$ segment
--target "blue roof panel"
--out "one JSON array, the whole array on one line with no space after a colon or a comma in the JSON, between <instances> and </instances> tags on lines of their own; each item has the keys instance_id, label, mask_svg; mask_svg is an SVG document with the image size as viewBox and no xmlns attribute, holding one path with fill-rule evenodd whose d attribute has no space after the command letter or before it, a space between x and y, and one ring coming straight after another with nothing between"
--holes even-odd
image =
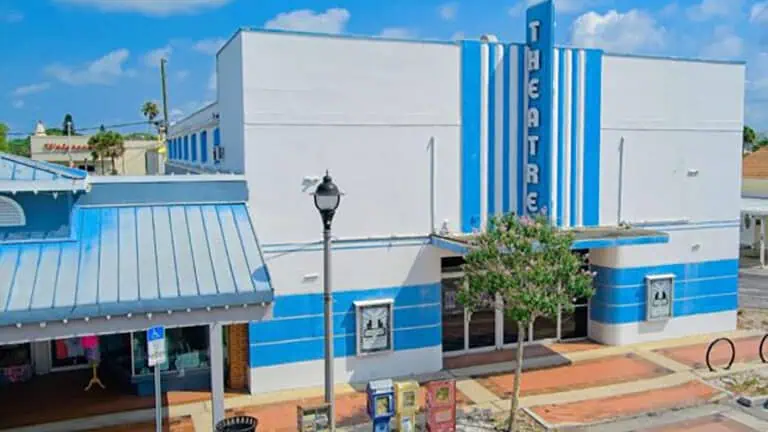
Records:
<instances>
[{"instance_id":1,"label":"blue roof panel","mask_svg":"<svg viewBox=\"0 0 768 432\"><path fill-rule=\"evenodd\" d=\"M3 244L0 248L0 325L135 313L139 313L267 302L272 301L272 289L258 242L244 203L207 205L166 205L111 207L78 207L72 212L77 231L76 240L47 243Z\"/></svg>"},{"instance_id":2,"label":"blue roof panel","mask_svg":"<svg viewBox=\"0 0 768 432\"><path fill-rule=\"evenodd\" d=\"M51 163L29 159L0 152L0 180L56 180L60 179L77 180L84 180L87 176L87 172L81 170L69 168Z\"/></svg>"}]
</instances>

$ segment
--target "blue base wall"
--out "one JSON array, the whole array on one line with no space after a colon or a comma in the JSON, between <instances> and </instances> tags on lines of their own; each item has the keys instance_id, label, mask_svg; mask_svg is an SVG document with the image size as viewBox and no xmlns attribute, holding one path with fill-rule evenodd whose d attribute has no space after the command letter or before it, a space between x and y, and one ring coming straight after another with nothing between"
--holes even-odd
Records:
<instances>
[{"instance_id":1,"label":"blue base wall","mask_svg":"<svg viewBox=\"0 0 768 432\"><path fill-rule=\"evenodd\" d=\"M732 259L645 267L613 268L593 266L593 270L597 272L595 280L596 293L591 302L590 316L591 320L607 324L621 324L646 321L646 298L645 275L675 274L673 318L692 315L738 310L738 259Z\"/></svg>"},{"instance_id":2,"label":"blue base wall","mask_svg":"<svg viewBox=\"0 0 768 432\"><path fill-rule=\"evenodd\" d=\"M394 302L394 335L393 339L395 351L429 347L441 344L442 339L440 294L441 288L439 283L432 284L370 289L340 292L333 295L334 327L334 356L338 358L356 355L356 325L354 301L392 298ZM323 295L319 293L279 296L275 298L273 320L250 323L249 330L250 352L250 364L251 368L322 359L324 351L323 340L324 331L323 320Z\"/></svg>"}]
</instances>

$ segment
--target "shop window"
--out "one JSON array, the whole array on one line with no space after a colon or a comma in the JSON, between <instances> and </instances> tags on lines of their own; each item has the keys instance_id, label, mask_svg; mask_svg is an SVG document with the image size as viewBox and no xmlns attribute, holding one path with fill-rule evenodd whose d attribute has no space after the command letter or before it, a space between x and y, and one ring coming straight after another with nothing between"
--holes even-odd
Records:
<instances>
[{"instance_id":1,"label":"shop window","mask_svg":"<svg viewBox=\"0 0 768 432\"><path fill-rule=\"evenodd\" d=\"M208 326L188 327L166 329L166 349L168 361L160 366L162 372L167 372L175 371L180 372L191 369L208 368L210 364L209 355L209 331ZM146 332L136 332L132 334L133 342L133 375L147 375L153 373L147 363L147 350Z\"/></svg>"},{"instance_id":2,"label":"shop window","mask_svg":"<svg viewBox=\"0 0 768 432\"><path fill-rule=\"evenodd\" d=\"M444 352L464 350L465 339L464 338L464 308L457 302L457 295L463 282L463 277L445 278L442 281L442 344Z\"/></svg>"},{"instance_id":3,"label":"shop window","mask_svg":"<svg viewBox=\"0 0 768 432\"><path fill-rule=\"evenodd\" d=\"M191 161L197 161L197 135L198 134L194 133L191 136Z\"/></svg>"},{"instance_id":4,"label":"shop window","mask_svg":"<svg viewBox=\"0 0 768 432\"><path fill-rule=\"evenodd\" d=\"M202 163L206 163L208 158L207 135L207 130L206 132L205 130L201 132L200 137L200 158Z\"/></svg>"},{"instance_id":5,"label":"shop window","mask_svg":"<svg viewBox=\"0 0 768 432\"><path fill-rule=\"evenodd\" d=\"M80 337L58 339L53 341L50 346L51 350L52 369L65 369L78 368L88 364L88 360Z\"/></svg>"},{"instance_id":6,"label":"shop window","mask_svg":"<svg viewBox=\"0 0 768 432\"><path fill-rule=\"evenodd\" d=\"M32 376L32 366L30 349L30 345L26 343L24 344L5 345L0 347L0 385L5 384L17 383L29 380Z\"/></svg>"},{"instance_id":7,"label":"shop window","mask_svg":"<svg viewBox=\"0 0 768 432\"><path fill-rule=\"evenodd\" d=\"M183 159L185 160L189 160L189 137L187 134L183 139Z\"/></svg>"}]
</instances>

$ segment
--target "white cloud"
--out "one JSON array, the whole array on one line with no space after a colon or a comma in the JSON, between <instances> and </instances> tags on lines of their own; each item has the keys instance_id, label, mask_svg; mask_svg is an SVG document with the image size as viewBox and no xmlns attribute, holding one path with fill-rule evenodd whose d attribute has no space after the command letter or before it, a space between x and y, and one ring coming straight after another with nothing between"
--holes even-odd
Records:
<instances>
[{"instance_id":1,"label":"white cloud","mask_svg":"<svg viewBox=\"0 0 768 432\"><path fill-rule=\"evenodd\" d=\"M768 1L761 1L763 2L758 2L753 5L750 12L750 21L754 23L768 23Z\"/></svg>"},{"instance_id":2,"label":"white cloud","mask_svg":"<svg viewBox=\"0 0 768 432\"><path fill-rule=\"evenodd\" d=\"M317 13L308 9L296 10L291 12L281 13L265 23L264 27L267 29L273 29L312 32L337 34L343 32L350 18L350 14L348 10L340 8L331 8L322 13Z\"/></svg>"},{"instance_id":3,"label":"white cloud","mask_svg":"<svg viewBox=\"0 0 768 432\"><path fill-rule=\"evenodd\" d=\"M172 53L173 49L170 45L166 45L166 46L152 50L146 53L143 58L143 61L146 66L152 68L159 68L161 59L168 59Z\"/></svg>"},{"instance_id":4,"label":"white cloud","mask_svg":"<svg viewBox=\"0 0 768 432\"><path fill-rule=\"evenodd\" d=\"M451 40L460 40L465 39L465 33L461 31L457 31L451 36Z\"/></svg>"},{"instance_id":5,"label":"white cloud","mask_svg":"<svg viewBox=\"0 0 768 432\"><path fill-rule=\"evenodd\" d=\"M16 11L10 11L4 15L0 16L0 21L4 21L8 23L16 23L21 22L24 18L24 14L20 12Z\"/></svg>"},{"instance_id":6,"label":"white cloud","mask_svg":"<svg viewBox=\"0 0 768 432\"><path fill-rule=\"evenodd\" d=\"M663 8L661 10L659 13L660 16L667 18L674 16L680 11L680 7L678 3L677 2L673 2L668 4Z\"/></svg>"},{"instance_id":7,"label":"white cloud","mask_svg":"<svg viewBox=\"0 0 768 432\"><path fill-rule=\"evenodd\" d=\"M198 12L207 9L214 9L225 5L232 0L54 0L59 3L81 6L92 7L104 12L134 12L152 16L167 16L177 14L189 14Z\"/></svg>"},{"instance_id":8,"label":"white cloud","mask_svg":"<svg viewBox=\"0 0 768 432\"><path fill-rule=\"evenodd\" d=\"M379 35L381 37L388 38L403 39L414 38L416 33L406 28L394 27L386 28L381 31Z\"/></svg>"},{"instance_id":9,"label":"white cloud","mask_svg":"<svg viewBox=\"0 0 768 432\"><path fill-rule=\"evenodd\" d=\"M50 88L50 83L46 82L42 82L18 87L12 92L12 96L19 97L28 95L42 92Z\"/></svg>"},{"instance_id":10,"label":"white cloud","mask_svg":"<svg viewBox=\"0 0 768 432\"><path fill-rule=\"evenodd\" d=\"M694 21L706 21L713 18L720 18L729 16L735 11L741 8L742 0L702 0L701 3L696 4L687 8L687 14L689 18Z\"/></svg>"},{"instance_id":11,"label":"white cloud","mask_svg":"<svg viewBox=\"0 0 768 432\"><path fill-rule=\"evenodd\" d=\"M186 79L189 75L191 73L187 70L180 70L175 73L175 76L178 81L182 81Z\"/></svg>"},{"instance_id":12,"label":"white cloud","mask_svg":"<svg viewBox=\"0 0 768 432\"><path fill-rule=\"evenodd\" d=\"M657 24L651 16L644 12L637 9L633 9L625 13L621 13L614 10L609 11L602 15L593 11L585 13L576 19L572 26L571 43L578 46L601 48L609 51L626 52L633 52L639 50L660 48L664 45L665 29Z\"/></svg>"},{"instance_id":13,"label":"white cloud","mask_svg":"<svg viewBox=\"0 0 768 432\"><path fill-rule=\"evenodd\" d=\"M127 60L130 54L127 49L117 49L96 60L90 62L80 67L75 67L63 65L59 63L55 63L50 65L45 68L46 73L62 82L72 85L81 85L96 84L105 85L114 83L118 78L134 76L136 71L124 68L124 64Z\"/></svg>"},{"instance_id":14,"label":"white cloud","mask_svg":"<svg viewBox=\"0 0 768 432\"><path fill-rule=\"evenodd\" d=\"M733 29L726 26L720 26L715 29L713 39L711 43L702 48L702 55L706 57L720 59L733 59L741 57L744 51L744 40L733 32Z\"/></svg>"},{"instance_id":15,"label":"white cloud","mask_svg":"<svg viewBox=\"0 0 768 432\"><path fill-rule=\"evenodd\" d=\"M458 9L458 2L450 2L444 4L439 7L439 14L442 19L447 21L451 21L455 19L457 15Z\"/></svg>"},{"instance_id":16,"label":"white cloud","mask_svg":"<svg viewBox=\"0 0 768 432\"><path fill-rule=\"evenodd\" d=\"M25 102L22 100L15 100L14 102L13 100L12 106L17 109L20 109L24 107L25 106Z\"/></svg>"},{"instance_id":17,"label":"white cloud","mask_svg":"<svg viewBox=\"0 0 768 432\"><path fill-rule=\"evenodd\" d=\"M197 41L193 46L193 50L209 55L213 55L217 54L218 50L226 43L226 39L220 38L213 38L209 39L205 39Z\"/></svg>"}]
</instances>

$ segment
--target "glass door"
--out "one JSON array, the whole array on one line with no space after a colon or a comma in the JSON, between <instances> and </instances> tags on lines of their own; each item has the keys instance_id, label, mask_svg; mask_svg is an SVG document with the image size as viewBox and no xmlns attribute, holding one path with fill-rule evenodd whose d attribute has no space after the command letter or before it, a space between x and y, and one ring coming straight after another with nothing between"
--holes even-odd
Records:
<instances>
[{"instance_id":1,"label":"glass door","mask_svg":"<svg viewBox=\"0 0 768 432\"><path fill-rule=\"evenodd\" d=\"M457 304L457 295L463 281L463 276L459 275L444 275L442 282L442 338L443 352L461 352L465 350L465 317L464 308Z\"/></svg>"}]
</instances>

